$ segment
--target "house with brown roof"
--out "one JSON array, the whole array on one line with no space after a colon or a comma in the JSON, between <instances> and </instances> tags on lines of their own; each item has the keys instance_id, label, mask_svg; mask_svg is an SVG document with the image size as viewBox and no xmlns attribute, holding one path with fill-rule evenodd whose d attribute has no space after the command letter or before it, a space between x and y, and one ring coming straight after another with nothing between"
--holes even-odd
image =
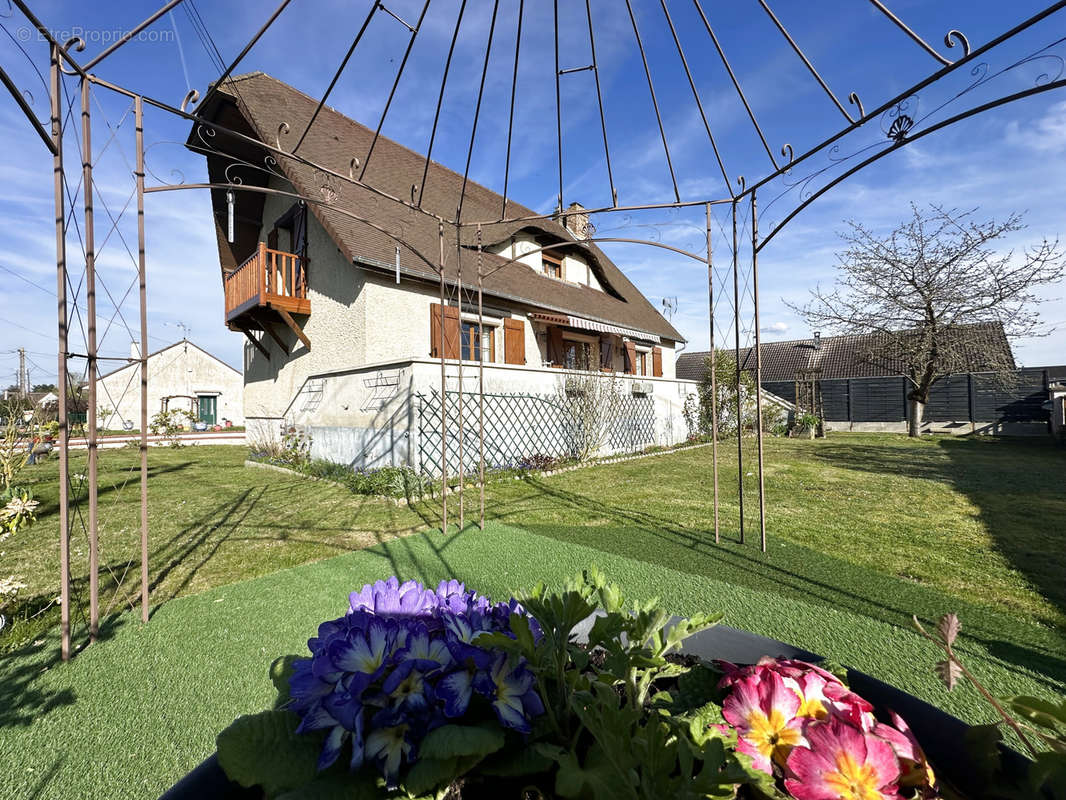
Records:
<instances>
[{"instance_id":1,"label":"house with brown roof","mask_svg":"<svg viewBox=\"0 0 1066 800\"><path fill-rule=\"evenodd\" d=\"M761 350L762 390L794 403L798 391L809 399L804 383L816 388L817 400L828 430L905 432L908 410L907 395L911 387L904 365L883 354L890 349L878 345L879 334L824 336L815 333L813 338L762 343ZM1049 383L1062 368L1047 367L1017 368L1007 335L999 322L956 325L942 341L951 354L951 372L933 383L923 417L923 431L962 434L977 432L1021 434L1045 432L1049 411L1042 407L1048 397ZM677 374L681 378L699 381L704 375L707 352L689 352L678 357ZM753 348L740 349L741 369L755 373L755 354Z\"/></svg>"},{"instance_id":2,"label":"house with brown roof","mask_svg":"<svg viewBox=\"0 0 1066 800\"><path fill-rule=\"evenodd\" d=\"M693 383L675 379L675 352L685 339L589 238L588 218L576 203L550 220L324 106L316 115L316 100L261 72L233 78L214 93L199 115L243 135L239 138L197 123L186 146L206 156L210 182L236 184L231 191L212 189L212 203L225 301L225 324L244 335L244 414L252 439L257 426L266 434L285 422L311 430L314 456L361 465L390 463L420 464L430 432L418 409L439 399L443 356L446 393L476 393L479 362L485 363L484 392L494 396L555 396L565 375L593 373L620 382L638 420L612 449L674 443L686 437L681 409ZM479 230L440 225L432 215L452 219L461 196L463 220L486 220ZM518 449L499 450L497 462L549 449L547 444L530 438ZM483 326L479 331L477 285L481 275ZM402 198L418 204L429 216L389 198ZM499 224L500 217L530 219ZM357 183L336 177L363 175ZM310 163L330 167L331 175Z\"/></svg>"}]
</instances>

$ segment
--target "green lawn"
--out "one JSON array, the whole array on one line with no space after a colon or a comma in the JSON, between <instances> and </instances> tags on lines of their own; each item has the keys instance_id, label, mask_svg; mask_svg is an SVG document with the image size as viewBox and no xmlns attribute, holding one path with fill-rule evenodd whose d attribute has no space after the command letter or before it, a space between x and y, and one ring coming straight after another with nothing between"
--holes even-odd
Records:
<instances>
[{"instance_id":1,"label":"green lawn","mask_svg":"<svg viewBox=\"0 0 1066 800\"><path fill-rule=\"evenodd\" d=\"M237 714L267 703L270 687L262 672L275 654L298 650L318 621L343 610L347 590L390 573L435 580L454 575L497 595L542 578L554 580L595 561L639 597L657 594L677 613L721 608L730 624L798 644L876 675L972 721L988 715L969 690L945 693L928 669L936 654L906 627L911 612L927 618L955 609L963 619L962 650L975 671L998 693L1063 691L1066 675L1064 630L1066 548L1058 521L1066 517L1066 452L1043 442L929 439L914 442L888 435L838 435L824 441L768 440L767 465L770 552L758 552L750 501L747 545L736 544L735 452L722 448L722 543L715 545L710 527L710 448L521 481L494 483L488 492L489 530L396 536L438 522L436 503L416 503L410 508L352 496L333 486L243 467L241 448L204 447L152 451L152 568L157 606L147 627L129 615L109 615L104 641L85 650L69 665L58 665L54 631L0 663L0 796L153 797L211 750L214 733ZM54 494L37 527L5 543L4 571L26 575L35 592L55 591ZM104 556L117 577L137 549L136 483L100 496ZM121 468L136 461L136 452L104 451L106 480L121 484ZM45 499L54 464L36 467L37 494ZM341 553L338 558L277 570Z\"/></svg>"}]
</instances>

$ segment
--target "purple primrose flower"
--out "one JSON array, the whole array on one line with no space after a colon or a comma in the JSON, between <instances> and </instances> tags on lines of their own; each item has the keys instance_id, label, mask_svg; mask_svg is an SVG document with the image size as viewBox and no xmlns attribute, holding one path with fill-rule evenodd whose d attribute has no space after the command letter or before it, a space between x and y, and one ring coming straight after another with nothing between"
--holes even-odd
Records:
<instances>
[{"instance_id":1,"label":"purple primrose flower","mask_svg":"<svg viewBox=\"0 0 1066 800\"><path fill-rule=\"evenodd\" d=\"M484 633L510 633L511 614L528 615L517 601L495 603L455 580L443 581L433 591L414 581L401 582L394 576L351 593L346 616L320 624L317 635L307 642L312 657L296 661L289 679L290 697L288 707L302 718L297 732L326 732L318 767L322 771L337 762L346 744L350 743L349 769L356 770L366 762L374 763L390 787L398 786L403 765L415 762L422 739L432 729L471 714L473 722L495 717L502 726L523 734L531 732L532 720L545 711L536 692L535 679L525 662L478 644ZM540 627L529 617L534 636L540 637Z\"/></svg>"}]
</instances>

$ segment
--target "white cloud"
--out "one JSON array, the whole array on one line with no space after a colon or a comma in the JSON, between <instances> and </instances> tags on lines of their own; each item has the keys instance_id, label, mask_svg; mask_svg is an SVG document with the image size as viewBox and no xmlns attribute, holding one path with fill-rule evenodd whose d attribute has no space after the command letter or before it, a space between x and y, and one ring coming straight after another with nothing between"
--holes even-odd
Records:
<instances>
[{"instance_id":1,"label":"white cloud","mask_svg":"<svg viewBox=\"0 0 1066 800\"><path fill-rule=\"evenodd\" d=\"M1016 120L1010 121L1006 127L1006 141L1009 145L1040 153L1058 153L1066 150L1066 100L1051 106L1044 115L1032 123L1024 124Z\"/></svg>"}]
</instances>

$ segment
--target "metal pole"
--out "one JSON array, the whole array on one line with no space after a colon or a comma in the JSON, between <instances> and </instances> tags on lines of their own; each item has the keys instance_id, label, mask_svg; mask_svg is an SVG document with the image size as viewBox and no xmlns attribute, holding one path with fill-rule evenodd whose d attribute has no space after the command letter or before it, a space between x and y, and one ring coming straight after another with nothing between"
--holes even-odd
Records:
<instances>
[{"instance_id":1,"label":"metal pole","mask_svg":"<svg viewBox=\"0 0 1066 800\"><path fill-rule=\"evenodd\" d=\"M720 543L719 521L718 443L716 362L715 339L713 262L712 254L711 205L706 204L706 231L707 253L708 285L711 380L711 407L713 482L713 506L715 542Z\"/></svg>"},{"instance_id":2,"label":"metal pole","mask_svg":"<svg viewBox=\"0 0 1066 800\"><path fill-rule=\"evenodd\" d=\"M84 228L87 334L87 351L88 411L87 418L88 494L90 626L90 642L95 641L99 631L99 573L98 499L97 398L97 351L93 187L90 99L91 84L82 77L81 85L82 171L82 188L84 207Z\"/></svg>"},{"instance_id":3,"label":"metal pole","mask_svg":"<svg viewBox=\"0 0 1066 800\"><path fill-rule=\"evenodd\" d=\"M147 453L148 417L147 370L148 336L146 301L146 276L144 195L143 100L138 96L135 100L136 158L138 245L138 264L140 319L140 381L141 385L140 442L141 553L141 592L142 622L147 622L149 617L148 517Z\"/></svg>"},{"instance_id":4,"label":"metal pole","mask_svg":"<svg viewBox=\"0 0 1066 800\"><path fill-rule=\"evenodd\" d=\"M732 204L733 277L734 300L735 361L736 375L736 394L738 473L739 531L739 542L744 544L744 486L743 481L744 475L742 441L741 361L740 350L740 311L739 298L738 253L737 202L735 199Z\"/></svg>"},{"instance_id":5,"label":"metal pole","mask_svg":"<svg viewBox=\"0 0 1066 800\"><path fill-rule=\"evenodd\" d=\"M50 91L51 137L53 145L53 171L57 266L58 395L59 451L59 489L61 644L61 657L64 662L70 658L70 574L69 539L69 432L67 402L68 383L67 368L68 326L66 295L67 276L65 239L66 221L64 192L63 135L60 99L60 61L59 46L53 42L50 48Z\"/></svg>"},{"instance_id":6,"label":"metal pole","mask_svg":"<svg viewBox=\"0 0 1066 800\"><path fill-rule=\"evenodd\" d=\"M766 552L767 546L765 516L764 479L764 457L761 388L761 352L758 280L758 231L756 197L754 189L751 194L752 246L752 265L755 350L755 381L757 425L758 471L760 530L760 543L762 552Z\"/></svg>"},{"instance_id":7,"label":"metal pole","mask_svg":"<svg viewBox=\"0 0 1066 800\"><path fill-rule=\"evenodd\" d=\"M485 448L484 425L484 382L483 289L482 266L482 227L478 223L477 230L477 269L478 291L478 325L479 347L479 470L480 506L479 527L483 531L485 527Z\"/></svg>"},{"instance_id":8,"label":"metal pole","mask_svg":"<svg viewBox=\"0 0 1066 800\"><path fill-rule=\"evenodd\" d=\"M445 326L446 321L445 314L444 241L444 227L443 220L438 217L439 253L439 275L440 313L440 339L438 343L440 362L441 384L441 466L442 498L442 533L447 533L448 522L447 483L447 416L446 405Z\"/></svg>"},{"instance_id":9,"label":"metal pole","mask_svg":"<svg viewBox=\"0 0 1066 800\"><path fill-rule=\"evenodd\" d=\"M463 348L462 323L462 269L461 258L460 229L457 224L456 229L457 287L457 308L459 328L459 343L460 349L458 367L458 408L457 412L459 431L458 449L459 463L458 469L459 485L459 530L463 531L465 524L465 477L464 454L464 397L463 364L464 359Z\"/></svg>"}]
</instances>

